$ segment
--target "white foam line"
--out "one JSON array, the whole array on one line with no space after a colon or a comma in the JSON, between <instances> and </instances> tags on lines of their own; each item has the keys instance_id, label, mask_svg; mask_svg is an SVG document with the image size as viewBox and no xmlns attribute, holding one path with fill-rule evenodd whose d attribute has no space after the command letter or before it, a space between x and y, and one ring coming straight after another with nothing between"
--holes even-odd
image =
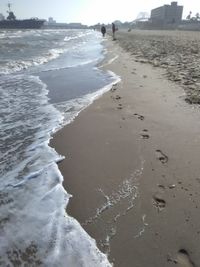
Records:
<instances>
[{"instance_id":1,"label":"white foam line","mask_svg":"<svg viewBox=\"0 0 200 267\"><path fill-rule=\"evenodd\" d=\"M130 178L126 179L119 185L118 190L112 192L111 195L106 195L102 189L97 190L103 195L106 200L104 204L97 208L96 213L95 215L91 217L82 224L84 225L88 225L86 224L91 223L100 218L101 215L107 210L114 207L124 200L129 199L128 203L130 203L122 215L126 215L133 206L134 205L134 201L139 195L138 184L137 179L142 175L144 168L144 161L142 160L140 169L135 170L131 175ZM122 214L117 214L114 218L114 222L118 221L117 220L121 215Z\"/></svg>"},{"instance_id":2,"label":"white foam line","mask_svg":"<svg viewBox=\"0 0 200 267\"><path fill-rule=\"evenodd\" d=\"M142 176L144 168L144 164L145 162L142 158L141 160L141 164L140 168L135 170L128 179L124 180L120 186L119 184L118 190L114 191L109 195L105 194L102 189L99 189L99 190L106 200L104 204L98 208L95 215L84 222L83 226L94 222L101 219L102 221L102 214L111 208L113 208L123 201L127 200L129 204L130 203L123 213L123 214L118 213L118 214L114 216L113 220L114 226L109 227L109 231L104 240L100 240L103 246L106 251L106 255L109 255L111 250L110 246L110 242L112 238L116 235L117 231L116 225L117 221L121 216L125 216L134 205L134 200L139 196L138 183L138 178ZM146 225L145 219L146 215L143 215L142 219L143 221L144 226L142 230L141 230L139 234L142 235L145 230ZM109 220L109 226L110 224L111 220L110 222Z\"/></svg>"},{"instance_id":3,"label":"white foam line","mask_svg":"<svg viewBox=\"0 0 200 267\"><path fill-rule=\"evenodd\" d=\"M138 238L142 236L143 235L145 231L147 226L148 226L148 223L146 223L146 215L145 213L142 217L142 220L143 224L142 228L137 235L134 236L134 238Z\"/></svg>"},{"instance_id":4,"label":"white foam line","mask_svg":"<svg viewBox=\"0 0 200 267\"><path fill-rule=\"evenodd\" d=\"M81 66L88 65L92 63L98 63L99 59L91 59L93 60L88 60L84 62L78 63L73 65L69 65L62 67L52 67L48 69L40 71L43 72L49 72L53 71L66 69L79 67Z\"/></svg>"},{"instance_id":5,"label":"white foam line","mask_svg":"<svg viewBox=\"0 0 200 267\"><path fill-rule=\"evenodd\" d=\"M16 220L16 229L23 228L23 231L17 231L16 235L12 234L13 227L14 223L7 226L11 227L9 236L11 244L15 242L19 243L20 251L23 251L28 243L33 240L37 240L39 244L43 244L38 251L39 254L44 255L43 251L46 251L46 244L50 243L49 235L53 233L50 230L50 233L46 232L42 236L39 225L45 225L46 229L48 229L48 223L51 228L51 219L55 219L53 226L57 231L55 243L52 244L52 250L43 259L46 266L74 266L100 267L111 266L106 256L98 250L95 241L89 236L75 219L67 215L65 209L71 196L71 195L66 192L62 184L63 180L63 177L54 161L37 171L33 172L18 183L7 184L7 189L10 189L9 186L15 189L17 188L22 191L13 190L13 194L15 195L15 205L21 204L24 197L26 200L30 193L28 190L23 191L23 186L31 189L32 196L30 201L27 201L26 205L15 214ZM87 103L77 114L110 89L111 89L113 84L115 84L121 80L118 76L111 72L116 81L114 81L96 92L86 95ZM36 144L29 147L29 151L38 147ZM0 242L0 244L5 244L6 236L0 238L5 242ZM35 179L39 178L35 186L32 186ZM40 81L38 77L34 78L38 82ZM32 216L38 219L36 220L32 220ZM18 242L24 238L25 242ZM43 143L47 145L49 140ZM47 92L46 87L44 87L45 93ZM27 161L22 164L26 165ZM4 245L4 250L7 248ZM8 254L4 253L5 257ZM32 230L30 233L30 226ZM49 133L47 137L50 137Z\"/></svg>"},{"instance_id":6,"label":"white foam line","mask_svg":"<svg viewBox=\"0 0 200 267\"><path fill-rule=\"evenodd\" d=\"M78 107L79 105L79 110L74 111L70 114L70 112L66 113L70 115L69 117L68 119L63 121L63 123L57 130L57 131L61 129L66 125L69 124L74 121L74 120L79 114L79 113L85 109L90 105L96 100L101 97L104 93L108 92L112 87L114 85L120 82L121 80L121 78L111 71L108 71L109 75L115 78L112 82L98 90L98 91L91 93L88 94L83 97L71 100L70 101L57 104L55 105L59 110L59 106L62 107L62 106L64 107L68 105L73 107L77 105Z\"/></svg>"},{"instance_id":7,"label":"white foam line","mask_svg":"<svg viewBox=\"0 0 200 267\"><path fill-rule=\"evenodd\" d=\"M114 57L110 60L109 60L108 64L110 64L115 61L115 60L119 58L119 56L117 55Z\"/></svg>"},{"instance_id":8,"label":"white foam line","mask_svg":"<svg viewBox=\"0 0 200 267\"><path fill-rule=\"evenodd\" d=\"M58 169L57 165L53 164L51 169L50 167L43 171L43 175L38 178L38 186L32 186L29 179L26 180L26 187L31 189L31 201L27 201L23 208L14 214L12 214L13 223L8 225L8 230L9 235L0 236L0 245L2 254L4 255L3 262L10 263L10 258L6 256L10 254L6 253L7 250L12 254L12 245L15 243L19 245L15 249L17 254L21 257L21 252L25 251L30 242L35 241L40 244L40 248L38 251L38 256L43 262L44 266L76 266L99 267L113 266L108 261L106 255L100 252L97 247L94 239L89 236L75 219L66 214L65 209L71 196L66 192L62 185L62 176ZM18 191L13 192L15 200L17 199L17 205L29 196L29 191ZM45 228L45 233L43 234L40 227L42 224ZM23 229L23 231L12 232L16 229ZM13 202L8 202L7 205L14 205ZM26 241L20 243L21 239ZM37 218L37 220L32 220L33 218ZM8 206L5 206L6 211Z\"/></svg>"},{"instance_id":9,"label":"white foam line","mask_svg":"<svg viewBox=\"0 0 200 267\"><path fill-rule=\"evenodd\" d=\"M64 41L68 41L77 39L88 35L92 33L92 31L90 30L84 33L80 33L79 35L70 37L66 36L64 39Z\"/></svg>"},{"instance_id":10,"label":"white foam line","mask_svg":"<svg viewBox=\"0 0 200 267\"><path fill-rule=\"evenodd\" d=\"M109 60L109 61L104 64L103 64L100 66L101 68L111 64L112 63L116 60L117 60L119 56L117 55L115 56Z\"/></svg>"}]
</instances>

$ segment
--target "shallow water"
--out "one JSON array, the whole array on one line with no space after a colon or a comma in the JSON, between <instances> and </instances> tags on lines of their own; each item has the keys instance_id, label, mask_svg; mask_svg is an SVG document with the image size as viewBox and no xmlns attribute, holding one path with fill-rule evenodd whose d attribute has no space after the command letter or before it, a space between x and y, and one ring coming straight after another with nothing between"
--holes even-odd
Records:
<instances>
[{"instance_id":1,"label":"shallow water","mask_svg":"<svg viewBox=\"0 0 200 267\"><path fill-rule=\"evenodd\" d=\"M48 146L49 140L53 133L74 119L78 113L111 87L119 79L113 73L100 70L94 66L103 59L104 50L101 41L101 36L96 32L85 30L28 30L26 31L0 31L0 105L1 109L0 124L0 171L1 175L0 182L0 266L111 266L106 257L98 250L94 240L90 238L75 219L68 216L65 210L71 195L65 191L62 185L63 177L55 163L63 159L62 155L58 155L55 150Z\"/></svg>"}]
</instances>

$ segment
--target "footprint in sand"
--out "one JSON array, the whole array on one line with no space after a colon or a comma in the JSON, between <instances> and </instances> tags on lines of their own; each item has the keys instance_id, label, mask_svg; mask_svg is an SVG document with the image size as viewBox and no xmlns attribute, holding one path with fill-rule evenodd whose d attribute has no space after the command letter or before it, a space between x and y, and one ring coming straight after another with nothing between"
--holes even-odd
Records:
<instances>
[{"instance_id":1,"label":"footprint in sand","mask_svg":"<svg viewBox=\"0 0 200 267\"><path fill-rule=\"evenodd\" d=\"M179 266L186 267L195 267L195 264L193 263L189 254L187 251L188 250L182 249L180 249L177 255L177 260L176 258L175 263L179 265Z\"/></svg>"},{"instance_id":2,"label":"footprint in sand","mask_svg":"<svg viewBox=\"0 0 200 267\"><path fill-rule=\"evenodd\" d=\"M158 187L161 192L164 192L166 188L163 184L157 184Z\"/></svg>"},{"instance_id":3,"label":"footprint in sand","mask_svg":"<svg viewBox=\"0 0 200 267\"><path fill-rule=\"evenodd\" d=\"M141 134L141 138L144 139L149 139L151 137L147 134Z\"/></svg>"},{"instance_id":4,"label":"footprint in sand","mask_svg":"<svg viewBox=\"0 0 200 267\"><path fill-rule=\"evenodd\" d=\"M118 109L122 109L122 107L123 109L122 104L118 104L117 110Z\"/></svg>"},{"instance_id":5,"label":"footprint in sand","mask_svg":"<svg viewBox=\"0 0 200 267\"><path fill-rule=\"evenodd\" d=\"M144 120L144 116L136 113L133 115L136 116L138 119L143 120Z\"/></svg>"},{"instance_id":6,"label":"footprint in sand","mask_svg":"<svg viewBox=\"0 0 200 267\"><path fill-rule=\"evenodd\" d=\"M157 209L158 211L162 211L165 207L166 206L166 202L158 193L154 195L153 198L153 204Z\"/></svg>"},{"instance_id":7,"label":"footprint in sand","mask_svg":"<svg viewBox=\"0 0 200 267\"><path fill-rule=\"evenodd\" d=\"M160 150L156 150L156 156L159 161L160 159L160 162L164 164L168 162L168 157Z\"/></svg>"},{"instance_id":8,"label":"footprint in sand","mask_svg":"<svg viewBox=\"0 0 200 267\"><path fill-rule=\"evenodd\" d=\"M110 91L112 92L116 91L117 87L117 85L113 85Z\"/></svg>"},{"instance_id":9,"label":"footprint in sand","mask_svg":"<svg viewBox=\"0 0 200 267\"><path fill-rule=\"evenodd\" d=\"M148 133L147 134L148 130L146 129L144 129L142 135L141 133L141 138L144 139L149 139L150 137Z\"/></svg>"},{"instance_id":10,"label":"footprint in sand","mask_svg":"<svg viewBox=\"0 0 200 267\"><path fill-rule=\"evenodd\" d=\"M116 95L115 99L118 100L122 99L121 98L121 96L117 95Z\"/></svg>"}]
</instances>

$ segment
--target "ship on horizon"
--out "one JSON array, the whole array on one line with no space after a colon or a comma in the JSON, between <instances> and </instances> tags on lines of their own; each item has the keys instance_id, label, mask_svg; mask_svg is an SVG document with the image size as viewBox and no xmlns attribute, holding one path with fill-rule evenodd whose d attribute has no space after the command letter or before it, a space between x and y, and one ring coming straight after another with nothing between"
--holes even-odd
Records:
<instances>
[{"instance_id":1,"label":"ship on horizon","mask_svg":"<svg viewBox=\"0 0 200 267\"><path fill-rule=\"evenodd\" d=\"M16 19L16 17L14 13L11 9L11 5L12 4L8 3L8 15L7 19L0 20L0 28L3 29L40 29L43 25L45 21L37 18L26 19L20 20Z\"/></svg>"}]
</instances>

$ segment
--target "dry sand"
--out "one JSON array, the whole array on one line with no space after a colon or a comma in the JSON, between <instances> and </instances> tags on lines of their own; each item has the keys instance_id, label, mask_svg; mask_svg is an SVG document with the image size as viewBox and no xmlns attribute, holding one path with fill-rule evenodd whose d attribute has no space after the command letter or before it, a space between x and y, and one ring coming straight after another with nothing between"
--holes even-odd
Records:
<instances>
[{"instance_id":1,"label":"dry sand","mask_svg":"<svg viewBox=\"0 0 200 267\"><path fill-rule=\"evenodd\" d=\"M66 211L78 220L89 234L96 239L98 247L108 255L110 261L117 267L138 267L183 266L187 267L200 266L199 252L200 248L200 167L199 163L200 153L200 119L199 108L188 104L184 101L185 92L180 85L167 79L165 69L156 68L149 64L143 64L133 55L133 51L126 52L120 45L126 48L124 42L134 45L134 34L117 32L118 42L107 41L108 55L107 62L118 54L117 59L109 65L104 62L105 67L120 75L122 80L108 92L86 109L70 124L56 134L51 143L59 153L66 156L65 160L58 165L64 177L64 186L73 196Z\"/></svg>"},{"instance_id":2,"label":"dry sand","mask_svg":"<svg viewBox=\"0 0 200 267\"><path fill-rule=\"evenodd\" d=\"M122 31L118 33L118 40L123 48L128 51L133 55L134 55L137 61L143 63L149 63L156 67L160 67L165 69L167 78L181 85L184 89L187 95L185 100L190 103L196 103L200 104L200 32L184 31L143 31L135 30L127 34L127 31Z\"/></svg>"}]
</instances>

